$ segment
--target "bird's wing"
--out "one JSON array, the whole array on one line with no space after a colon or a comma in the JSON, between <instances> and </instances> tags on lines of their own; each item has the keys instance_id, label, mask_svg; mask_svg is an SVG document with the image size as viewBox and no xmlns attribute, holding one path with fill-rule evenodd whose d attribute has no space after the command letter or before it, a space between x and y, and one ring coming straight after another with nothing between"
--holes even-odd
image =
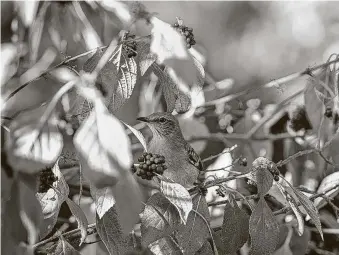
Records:
<instances>
[{"instance_id":1,"label":"bird's wing","mask_svg":"<svg viewBox=\"0 0 339 255\"><path fill-rule=\"evenodd\" d=\"M203 171L203 165L201 160L200 157L188 143L186 143L185 148L185 149L187 152L189 158L189 162L193 165L198 168L199 171Z\"/></svg>"}]
</instances>

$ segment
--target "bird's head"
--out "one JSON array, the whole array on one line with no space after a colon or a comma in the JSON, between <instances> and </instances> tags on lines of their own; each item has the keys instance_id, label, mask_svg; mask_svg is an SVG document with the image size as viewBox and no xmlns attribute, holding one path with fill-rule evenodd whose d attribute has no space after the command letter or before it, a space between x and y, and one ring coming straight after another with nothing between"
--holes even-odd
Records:
<instances>
[{"instance_id":1,"label":"bird's head","mask_svg":"<svg viewBox=\"0 0 339 255\"><path fill-rule=\"evenodd\" d=\"M172 137L173 134L176 134L181 135L181 132L180 127L178 121L172 114L165 112L161 112L157 113L154 113L146 117L140 117L136 119L143 122L147 124L153 133L153 135L156 135L168 137Z\"/></svg>"}]
</instances>

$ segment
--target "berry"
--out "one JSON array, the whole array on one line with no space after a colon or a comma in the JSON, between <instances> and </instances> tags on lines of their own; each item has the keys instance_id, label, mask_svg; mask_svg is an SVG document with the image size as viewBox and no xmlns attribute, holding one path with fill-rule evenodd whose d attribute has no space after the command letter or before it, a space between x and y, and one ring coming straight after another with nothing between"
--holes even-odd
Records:
<instances>
[{"instance_id":1,"label":"berry","mask_svg":"<svg viewBox=\"0 0 339 255\"><path fill-rule=\"evenodd\" d=\"M223 191L222 191L220 187L216 190L217 195L222 196L220 197L225 197L225 195Z\"/></svg>"},{"instance_id":2,"label":"berry","mask_svg":"<svg viewBox=\"0 0 339 255\"><path fill-rule=\"evenodd\" d=\"M137 45L135 41L132 41L136 36L127 32L126 32L121 39L122 40L127 42L124 42L123 47L126 52L128 58L134 57L137 56Z\"/></svg>"},{"instance_id":3,"label":"berry","mask_svg":"<svg viewBox=\"0 0 339 255\"><path fill-rule=\"evenodd\" d=\"M53 185L54 182L58 180L58 177L54 175L54 174L51 168L47 168L41 171L40 170L39 177L39 185L38 192L40 193L44 193L48 191L51 185Z\"/></svg>"},{"instance_id":4,"label":"berry","mask_svg":"<svg viewBox=\"0 0 339 255\"><path fill-rule=\"evenodd\" d=\"M290 121L290 126L292 129L292 130L296 131L296 132L301 130L302 129L311 129L312 127L306 114L306 111L304 106L298 106L294 112L292 113L292 117Z\"/></svg>"},{"instance_id":5,"label":"berry","mask_svg":"<svg viewBox=\"0 0 339 255\"><path fill-rule=\"evenodd\" d=\"M156 164L152 164L151 167L152 170L154 170L158 167L157 166Z\"/></svg>"},{"instance_id":6,"label":"berry","mask_svg":"<svg viewBox=\"0 0 339 255\"><path fill-rule=\"evenodd\" d=\"M328 118L332 118L333 114L333 112L331 108L332 107L326 107L326 109L324 115L325 116Z\"/></svg>"},{"instance_id":7,"label":"berry","mask_svg":"<svg viewBox=\"0 0 339 255\"><path fill-rule=\"evenodd\" d=\"M140 163L137 171L137 175L144 179L150 180L157 174L163 174L164 170L168 168L167 167L164 163L165 163L165 157L157 154L154 154L145 152L137 159Z\"/></svg>"},{"instance_id":8,"label":"berry","mask_svg":"<svg viewBox=\"0 0 339 255\"><path fill-rule=\"evenodd\" d=\"M246 168L247 164L247 158L242 158L239 160L239 164L242 166L245 166Z\"/></svg>"},{"instance_id":9,"label":"berry","mask_svg":"<svg viewBox=\"0 0 339 255\"><path fill-rule=\"evenodd\" d=\"M154 161L154 156L150 158L150 160L153 164Z\"/></svg>"},{"instance_id":10,"label":"berry","mask_svg":"<svg viewBox=\"0 0 339 255\"><path fill-rule=\"evenodd\" d=\"M181 35L185 37L186 45L187 48L191 48L192 45L195 45L195 42L193 33L193 29L188 27L184 25L183 24L181 20L180 24L176 23L175 23L171 26L174 27Z\"/></svg>"},{"instance_id":11,"label":"berry","mask_svg":"<svg viewBox=\"0 0 339 255\"><path fill-rule=\"evenodd\" d=\"M151 161L149 160L147 160L146 163L149 167L151 165Z\"/></svg>"},{"instance_id":12,"label":"berry","mask_svg":"<svg viewBox=\"0 0 339 255\"><path fill-rule=\"evenodd\" d=\"M148 160L151 158L151 154L148 154L146 157L147 161Z\"/></svg>"},{"instance_id":13,"label":"berry","mask_svg":"<svg viewBox=\"0 0 339 255\"><path fill-rule=\"evenodd\" d=\"M279 179L279 175L275 175L274 178L275 181L278 182L280 178Z\"/></svg>"}]
</instances>

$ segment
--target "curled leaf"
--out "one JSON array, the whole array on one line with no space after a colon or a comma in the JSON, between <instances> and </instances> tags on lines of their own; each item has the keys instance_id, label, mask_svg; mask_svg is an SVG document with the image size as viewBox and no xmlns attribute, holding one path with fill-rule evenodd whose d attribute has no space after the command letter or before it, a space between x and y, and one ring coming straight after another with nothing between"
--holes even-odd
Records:
<instances>
[{"instance_id":1,"label":"curled leaf","mask_svg":"<svg viewBox=\"0 0 339 255\"><path fill-rule=\"evenodd\" d=\"M80 229L81 233L81 238L79 246L83 243L87 236L87 230L88 222L86 217L84 213L80 207L70 199L68 198L67 197L66 202L73 215L78 223L78 228Z\"/></svg>"},{"instance_id":2,"label":"curled leaf","mask_svg":"<svg viewBox=\"0 0 339 255\"><path fill-rule=\"evenodd\" d=\"M178 246L173 240L171 237L164 237L152 243L148 246L151 251L153 254L162 255L179 255L183 254Z\"/></svg>"},{"instance_id":3,"label":"curled leaf","mask_svg":"<svg viewBox=\"0 0 339 255\"><path fill-rule=\"evenodd\" d=\"M132 133L137 137L143 147L145 151L147 151L147 147L145 138L144 137L141 132L124 122L122 122L125 126L129 128Z\"/></svg>"},{"instance_id":4,"label":"curled leaf","mask_svg":"<svg viewBox=\"0 0 339 255\"><path fill-rule=\"evenodd\" d=\"M317 193L320 193L326 192L327 193L325 195L329 197L335 197L339 192L339 172L335 172L325 177L322 181L317 191ZM314 206L318 208L318 209L324 205L325 203L324 198L320 197L314 200ZM330 190L331 191L327 192L326 191Z\"/></svg>"},{"instance_id":5,"label":"curled leaf","mask_svg":"<svg viewBox=\"0 0 339 255\"><path fill-rule=\"evenodd\" d=\"M179 213L181 220L186 224L188 216L193 207L192 201L191 197L189 193L182 185L168 181L164 180L161 180L160 187L160 189L163 195L175 206Z\"/></svg>"}]
</instances>

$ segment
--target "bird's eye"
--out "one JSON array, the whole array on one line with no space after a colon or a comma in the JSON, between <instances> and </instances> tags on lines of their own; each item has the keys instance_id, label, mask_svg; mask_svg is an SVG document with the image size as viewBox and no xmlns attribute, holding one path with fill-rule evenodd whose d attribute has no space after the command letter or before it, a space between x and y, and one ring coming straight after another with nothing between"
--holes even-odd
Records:
<instances>
[{"instance_id":1,"label":"bird's eye","mask_svg":"<svg viewBox=\"0 0 339 255\"><path fill-rule=\"evenodd\" d=\"M162 117L158 120L162 123L166 122L166 119L163 117Z\"/></svg>"}]
</instances>

